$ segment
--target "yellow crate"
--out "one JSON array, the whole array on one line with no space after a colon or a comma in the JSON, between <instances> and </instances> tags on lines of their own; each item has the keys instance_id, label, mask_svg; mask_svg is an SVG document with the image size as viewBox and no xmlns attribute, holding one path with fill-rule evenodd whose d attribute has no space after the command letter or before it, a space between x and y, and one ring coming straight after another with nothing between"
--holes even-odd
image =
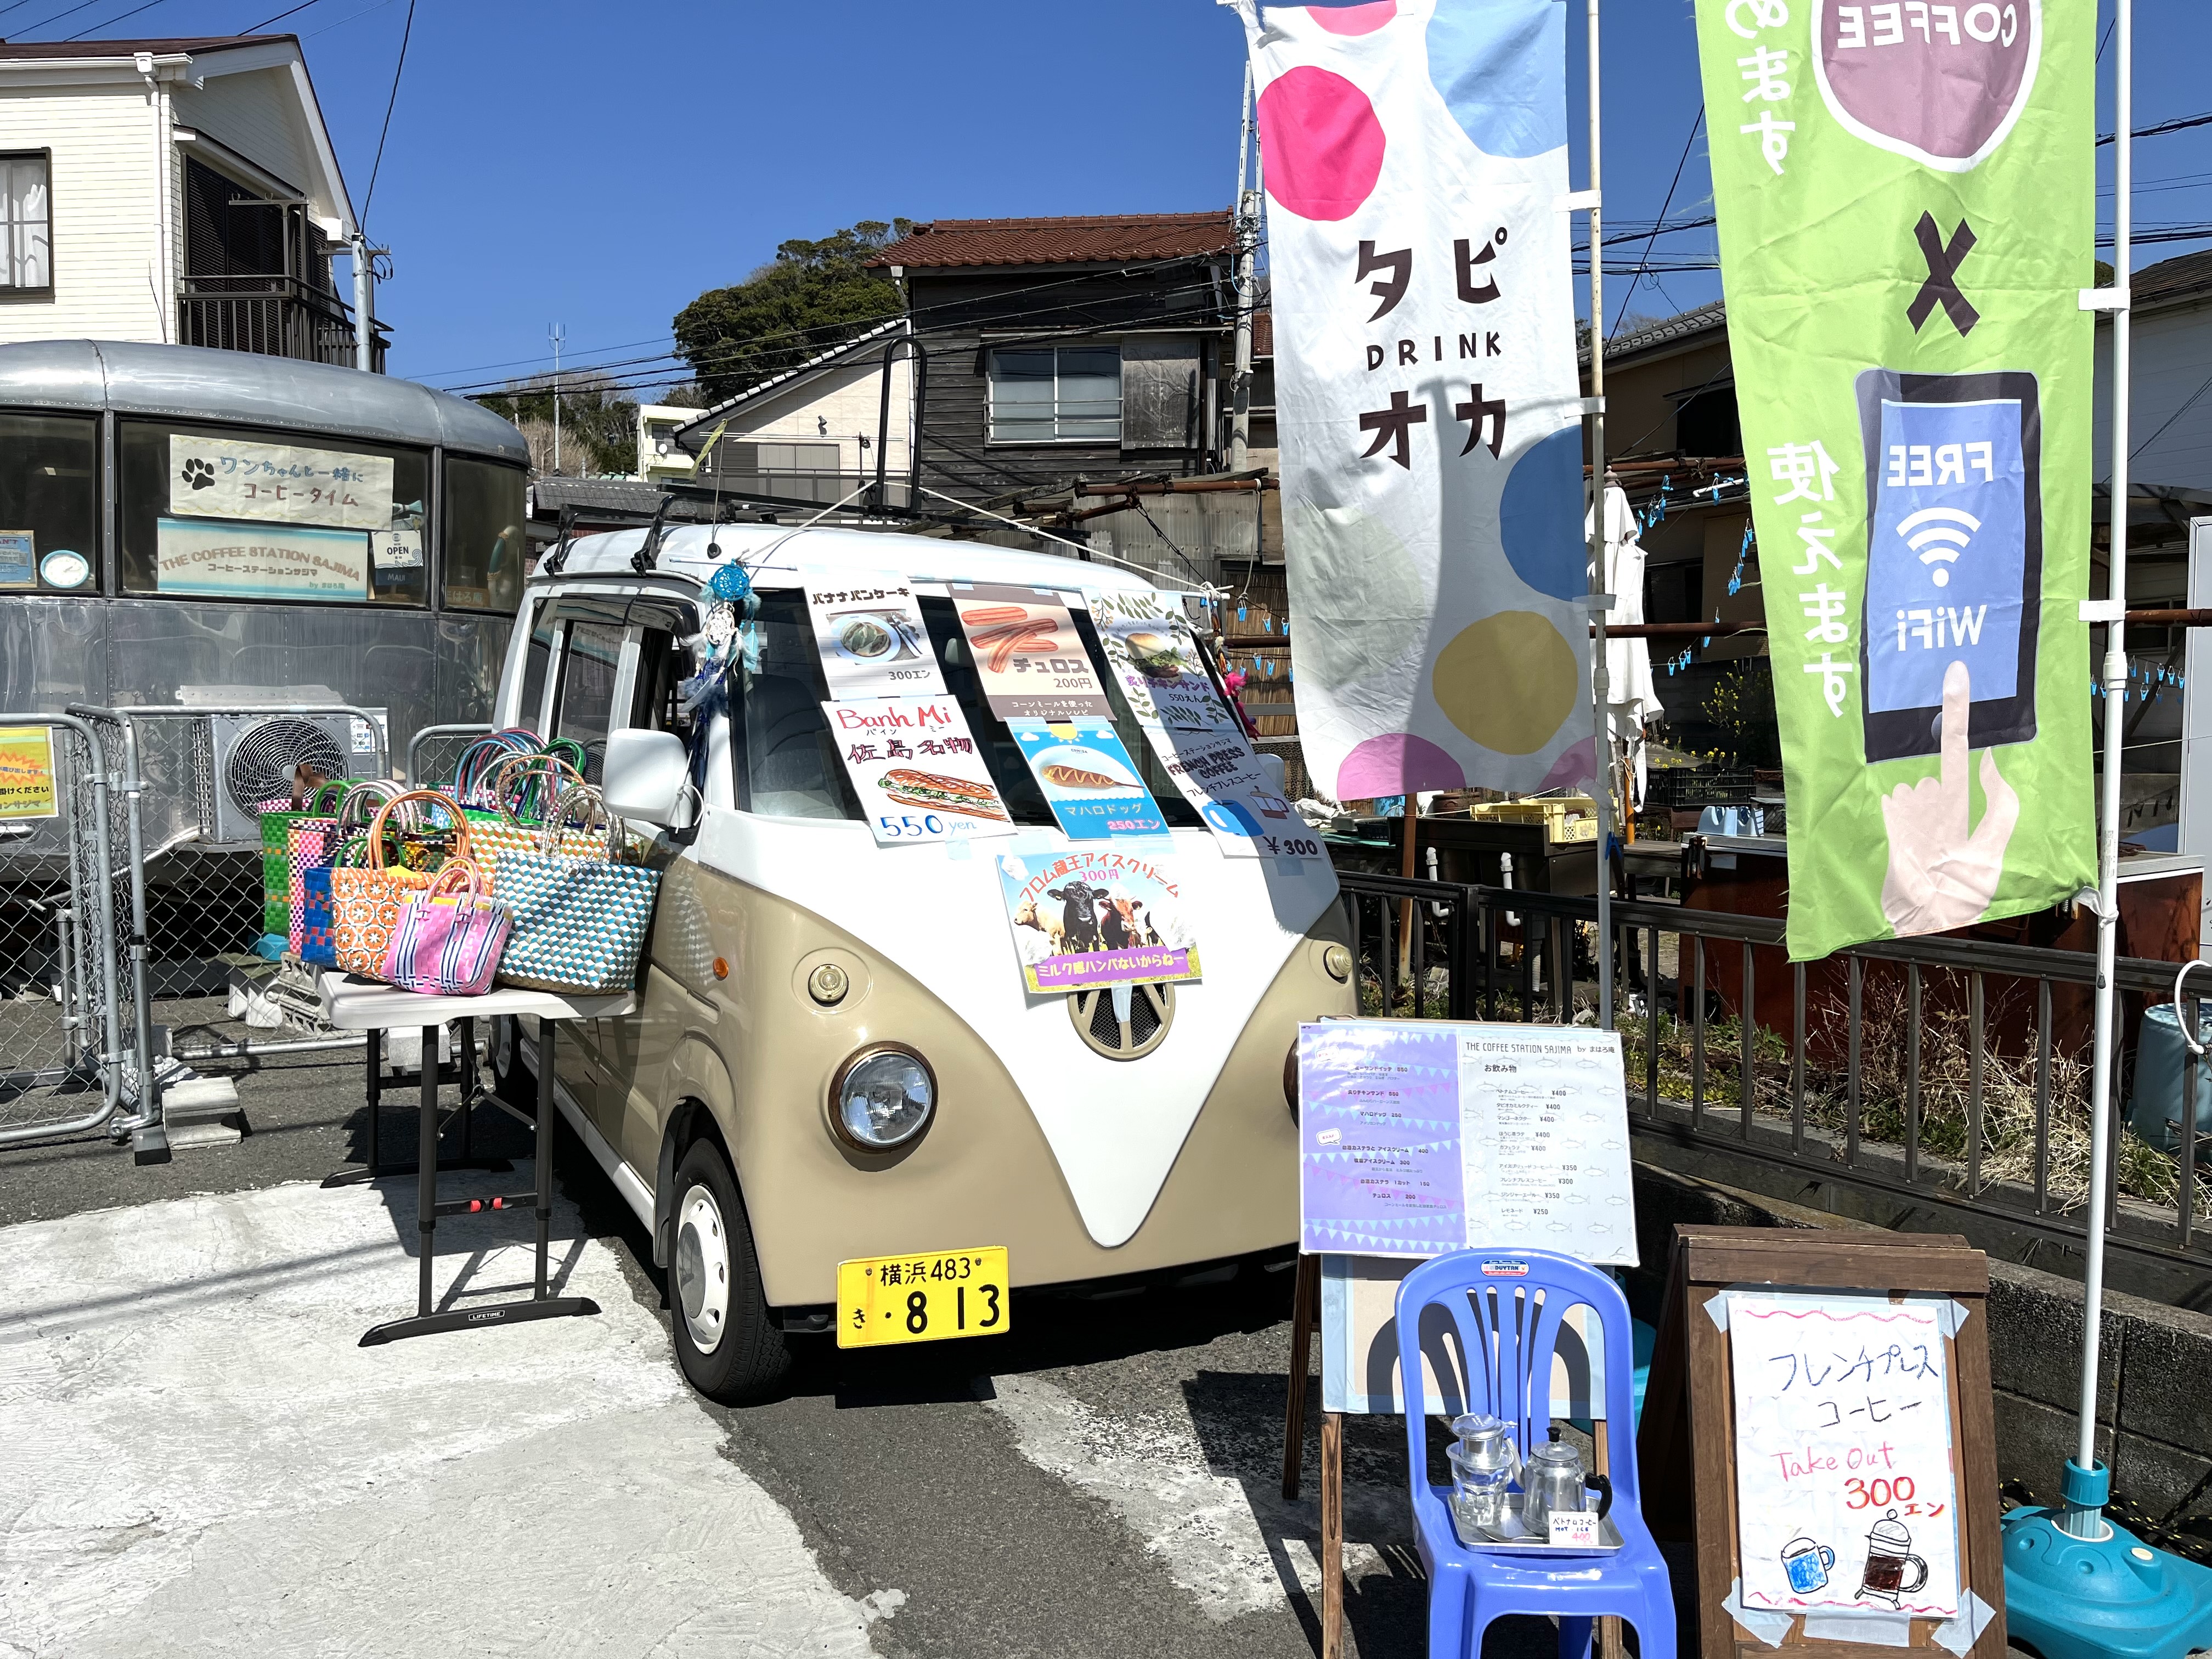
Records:
<instances>
[{"instance_id":1,"label":"yellow crate","mask_svg":"<svg viewBox=\"0 0 2212 1659\"><path fill-rule=\"evenodd\" d=\"M1585 794L1476 805L1470 809L1470 816L1477 820L1543 825L1548 842L1562 844L1595 842L1597 836L1596 806L1594 799Z\"/></svg>"}]
</instances>

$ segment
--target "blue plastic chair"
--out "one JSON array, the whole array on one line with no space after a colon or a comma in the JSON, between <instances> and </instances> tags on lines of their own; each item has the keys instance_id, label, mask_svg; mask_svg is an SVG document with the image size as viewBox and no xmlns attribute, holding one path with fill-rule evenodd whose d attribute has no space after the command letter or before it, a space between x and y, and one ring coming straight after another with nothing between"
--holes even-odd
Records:
<instances>
[{"instance_id":1,"label":"blue plastic chair","mask_svg":"<svg viewBox=\"0 0 2212 1659\"><path fill-rule=\"evenodd\" d=\"M1675 1659L1674 1607L1666 1566L1641 1515L1632 1425L1632 1325L1626 1298L1608 1275L1577 1260L1547 1251L1512 1251L1510 1259L1527 1270L1524 1277L1485 1277L1481 1264L1502 1258L1498 1250L1466 1250L1432 1259L1406 1276L1397 1294L1396 1317L1409 1462L1409 1482L1419 1552L1429 1577L1429 1659L1480 1659L1483 1633L1492 1620L1508 1614L1557 1615L1560 1659L1587 1659L1597 1616L1620 1616L1635 1626L1643 1659ZM1455 1332L1468 1411L1483 1411L1517 1425L1520 1452L1549 1437L1553 1353L1565 1314L1579 1304L1592 1309L1603 1337L1605 1417L1618 1430L1610 1438L1611 1518L1625 1545L1617 1553L1595 1555L1561 1549L1540 1559L1470 1549L1460 1542L1453 1524L1449 1487L1430 1485L1421 1351L1425 1313L1443 1309Z\"/></svg>"}]
</instances>

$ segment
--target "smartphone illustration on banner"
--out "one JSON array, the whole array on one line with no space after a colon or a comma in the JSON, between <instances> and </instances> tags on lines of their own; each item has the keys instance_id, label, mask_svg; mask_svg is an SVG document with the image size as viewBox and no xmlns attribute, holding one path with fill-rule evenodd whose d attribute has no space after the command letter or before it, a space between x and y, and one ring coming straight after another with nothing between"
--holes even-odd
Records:
<instances>
[{"instance_id":1,"label":"smartphone illustration on banner","mask_svg":"<svg viewBox=\"0 0 2212 1659\"><path fill-rule=\"evenodd\" d=\"M2033 374L2008 371L1949 375L1867 369L1856 379L1868 488L1868 567L1861 665L1867 759L1879 761L1937 754L1943 681L1951 663L1964 662L1970 679L1969 748L2029 742L2036 733L2036 659L2042 559L2038 386Z\"/></svg>"}]
</instances>

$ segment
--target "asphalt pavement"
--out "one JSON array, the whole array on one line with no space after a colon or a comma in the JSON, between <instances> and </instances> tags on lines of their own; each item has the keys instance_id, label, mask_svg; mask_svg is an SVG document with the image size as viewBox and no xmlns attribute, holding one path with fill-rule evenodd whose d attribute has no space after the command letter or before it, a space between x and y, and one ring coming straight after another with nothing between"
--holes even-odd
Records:
<instances>
[{"instance_id":1,"label":"asphalt pavement","mask_svg":"<svg viewBox=\"0 0 2212 1659\"><path fill-rule=\"evenodd\" d=\"M198 1335L131 1339L193 1356L195 1387L160 1390L136 1431L186 1465L201 1455L195 1437L242 1433L237 1412L200 1413L224 1393L226 1367L257 1368L256 1343L331 1344L315 1372L393 1393L388 1411L324 1437L313 1407L280 1439L298 1485L340 1491L356 1429L404 1420L427 1447L453 1426L459 1447L402 1472L375 1515L411 1517L390 1547L404 1563L503 1580L505 1550L529 1553L537 1638L568 1631L550 1650L503 1638L494 1650L598 1651L585 1632L652 1631L639 1653L872 1652L886 1659L1165 1655L1219 1659L1319 1651L1316 1435L1297 1502L1279 1496L1291 1274L1249 1271L1229 1283L1096 1300L1018 1293L1010 1334L985 1340L842 1353L824 1341L781 1401L738 1411L712 1406L684 1390L668 1343L668 1315L644 1230L563 1125L556 1143L557 1257L610 1306L605 1321L556 1321L353 1351L364 1307L410 1294L413 1181L400 1177L346 1198L302 1187L365 1151L359 1050L276 1060L239 1079L250 1132L242 1142L143 1169L97 1136L0 1152L0 1255L92 1263L115 1282L84 1302L125 1304L148 1322L191 1317ZM1396 1419L1350 1419L1346 1437L1349 1650L1369 1659L1424 1650L1425 1586L1405 1519L1402 1426ZM485 1644L464 1595L408 1604L353 1592L354 1577L318 1558L363 1522L342 1507L289 1530L274 1567L300 1582L261 1607L257 1638L298 1651L409 1652L429 1637ZM217 1274L168 1307L159 1239L187 1238L182 1255L229 1260L237 1237L264 1238L285 1262L320 1261L297 1237L319 1215L366 1254L332 1278L327 1310L289 1266L289 1300L258 1301ZM89 1562L114 1556L131 1505L80 1534L39 1533L48 1488L71 1474L21 1448L8 1462L32 1495L0 1516ZM212 1551L175 1569L156 1610L240 1631L236 1570ZM464 1434L482 1396L512 1394L503 1365L523 1366L560 1421L540 1445ZM565 1527L578 1492L610 1488L603 1557L568 1549L550 1572L530 1541L530 1516ZM498 1114L479 1114L477 1148L517 1160L491 1187L518 1191L530 1183L527 1137ZM520 1258L495 1238L441 1237L439 1284ZM1492 1657L1554 1650L1548 1624L1515 1620L1492 1632ZM70 1286L90 1270L56 1267L40 1318L81 1340ZM387 1094L382 1135L410 1147L416 1130L412 1085ZM647 1534L657 1618L638 1613L634 1540ZM610 1341L636 1410L604 1410ZM459 1390L412 1383L446 1367L487 1379ZM0 1378L9 1343L58 1341L35 1321L11 1339L0 1316ZM94 1650L55 1632L21 1652ZM487 1503L519 1507L520 1526L484 1526ZM327 1402L345 1425L349 1393ZM344 1585L349 1618L329 1611ZM645 1517L669 1510L665 1536Z\"/></svg>"}]
</instances>

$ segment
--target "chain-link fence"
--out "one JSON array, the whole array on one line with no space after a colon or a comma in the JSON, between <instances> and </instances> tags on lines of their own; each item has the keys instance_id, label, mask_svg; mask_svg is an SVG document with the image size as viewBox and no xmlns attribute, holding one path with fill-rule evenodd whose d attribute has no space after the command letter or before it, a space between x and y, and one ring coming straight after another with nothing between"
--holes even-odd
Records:
<instances>
[{"instance_id":1,"label":"chain-link fence","mask_svg":"<svg viewBox=\"0 0 2212 1659\"><path fill-rule=\"evenodd\" d=\"M94 723L71 716L0 714L0 778L8 807L0 844L0 1146L100 1127L114 1121L135 1080L136 960L131 950L135 920L122 836L128 822L110 747Z\"/></svg>"}]
</instances>

